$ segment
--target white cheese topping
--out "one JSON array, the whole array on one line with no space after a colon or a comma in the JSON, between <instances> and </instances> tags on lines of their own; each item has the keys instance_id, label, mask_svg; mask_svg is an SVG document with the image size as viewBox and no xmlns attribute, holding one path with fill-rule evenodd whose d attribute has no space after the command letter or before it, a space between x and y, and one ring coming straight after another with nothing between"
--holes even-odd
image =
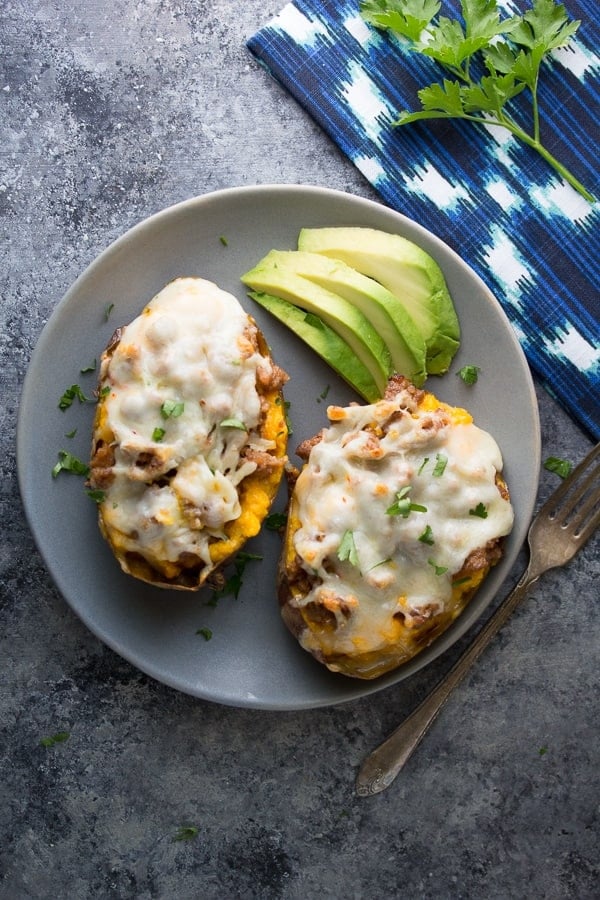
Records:
<instances>
[{"instance_id":1,"label":"white cheese topping","mask_svg":"<svg viewBox=\"0 0 600 900\"><path fill-rule=\"evenodd\" d=\"M291 601L301 605L315 602L334 613L339 623L333 638L336 653L353 653L357 648L373 650L385 644L391 618L398 613L406 617L441 613L451 597L453 576L460 571L470 553L512 530L513 512L510 503L501 496L494 479L503 466L499 448L493 438L466 418L453 420L451 410L418 409L410 393L403 391L392 400L370 405L328 409L332 424L313 448L295 486L299 527L294 536L294 546L303 568L316 578L312 590L300 600ZM300 640L307 650L319 650L319 638L306 629Z\"/></svg>"},{"instance_id":2,"label":"white cheese topping","mask_svg":"<svg viewBox=\"0 0 600 900\"><path fill-rule=\"evenodd\" d=\"M207 280L183 277L167 285L122 332L116 349L103 360L100 382L107 424L115 435L114 478L105 492L102 514L107 524L130 537L128 550L149 551L161 560L176 561L181 553L192 552L209 564L208 539L223 537L223 526L240 515L237 485L256 468L256 463L244 460L242 452L247 446L265 451L274 445L259 436L261 400L256 388L258 369L268 376L272 361L259 353L249 335L250 319L235 298Z\"/></svg>"}]
</instances>

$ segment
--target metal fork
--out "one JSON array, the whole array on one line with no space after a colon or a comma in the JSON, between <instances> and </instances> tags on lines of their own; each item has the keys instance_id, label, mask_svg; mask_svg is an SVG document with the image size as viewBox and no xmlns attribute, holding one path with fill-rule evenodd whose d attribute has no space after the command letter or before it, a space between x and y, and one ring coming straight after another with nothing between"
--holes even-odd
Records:
<instances>
[{"instance_id":1,"label":"metal fork","mask_svg":"<svg viewBox=\"0 0 600 900\"><path fill-rule=\"evenodd\" d=\"M535 581L548 569L565 565L588 540L600 523L600 442L573 471L540 509L531 526L527 537L530 553L527 569L513 590L503 601L471 644L440 683L405 721L377 748L364 760L356 779L356 790L359 796L368 796L382 791L391 784L410 757L433 723L445 702L499 630L506 622Z\"/></svg>"}]
</instances>

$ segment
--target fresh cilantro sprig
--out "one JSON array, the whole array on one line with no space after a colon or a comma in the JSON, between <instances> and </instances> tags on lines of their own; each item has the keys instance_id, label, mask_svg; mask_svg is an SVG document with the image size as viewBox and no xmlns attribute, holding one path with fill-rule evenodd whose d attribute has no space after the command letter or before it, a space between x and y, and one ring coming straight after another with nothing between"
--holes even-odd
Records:
<instances>
[{"instance_id":1,"label":"fresh cilantro sprig","mask_svg":"<svg viewBox=\"0 0 600 900\"><path fill-rule=\"evenodd\" d=\"M497 0L461 0L462 21L438 15L441 4L436 0L361 0L361 14L366 21L405 39L411 49L438 62L450 77L418 90L421 109L413 112L406 110L401 112L396 124L403 125L426 119L462 119L482 125L502 126L535 151L590 203L595 199L588 189L542 144L538 98L538 85L542 64L551 51L567 45L581 23L570 20L564 6L551 0L532 0L531 8L523 14L501 19ZM531 94L531 119L529 131L509 111L510 101L527 89Z\"/></svg>"}]
</instances>

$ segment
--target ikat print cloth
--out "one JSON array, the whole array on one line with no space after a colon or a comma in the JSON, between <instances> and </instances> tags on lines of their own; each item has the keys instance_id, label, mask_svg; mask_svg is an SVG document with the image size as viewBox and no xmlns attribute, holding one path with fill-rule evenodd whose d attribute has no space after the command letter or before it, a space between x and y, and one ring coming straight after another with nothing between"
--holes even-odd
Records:
<instances>
[{"instance_id":1,"label":"ikat print cloth","mask_svg":"<svg viewBox=\"0 0 600 900\"><path fill-rule=\"evenodd\" d=\"M359 14L359 0L293 0L247 42L251 52L324 129L376 189L386 204L421 224L449 244L475 270L495 294L513 326L531 366L544 384L593 438L600 439L600 269L599 246L600 202L588 203L533 151L516 141L505 129L484 127L465 122L443 120L393 127L399 111L418 109L417 89L444 77L438 64L409 50L400 41L366 24ZM568 167L595 197L600 197L600 37L598 0L565 0L568 14L583 23L567 47L554 52L541 73L539 93L543 144ZM442 0L442 13L456 17L460 10L458 0ZM511 102L518 115L527 116L529 103L522 96ZM516 10L507 0L499 4L506 15Z\"/></svg>"}]
</instances>

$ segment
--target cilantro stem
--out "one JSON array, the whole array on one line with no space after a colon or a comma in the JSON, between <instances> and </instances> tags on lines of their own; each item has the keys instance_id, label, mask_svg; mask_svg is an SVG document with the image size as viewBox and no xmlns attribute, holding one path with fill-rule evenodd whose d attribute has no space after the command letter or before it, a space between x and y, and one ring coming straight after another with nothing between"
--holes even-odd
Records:
<instances>
[{"instance_id":1,"label":"cilantro stem","mask_svg":"<svg viewBox=\"0 0 600 900\"><path fill-rule=\"evenodd\" d=\"M550 152L535 135L539 133L539 119L534 120L534 137L524 130L509 117L505 113L498 117L487 117L466 113L459 114L438 114L435 118L458 118L489 126L503 127L536 152L582 196L590 203L594 203L596 199L566 166L554 156ZM536 114L537 112L537 99L536 101Z\"/></svg>"}]
</instances>

